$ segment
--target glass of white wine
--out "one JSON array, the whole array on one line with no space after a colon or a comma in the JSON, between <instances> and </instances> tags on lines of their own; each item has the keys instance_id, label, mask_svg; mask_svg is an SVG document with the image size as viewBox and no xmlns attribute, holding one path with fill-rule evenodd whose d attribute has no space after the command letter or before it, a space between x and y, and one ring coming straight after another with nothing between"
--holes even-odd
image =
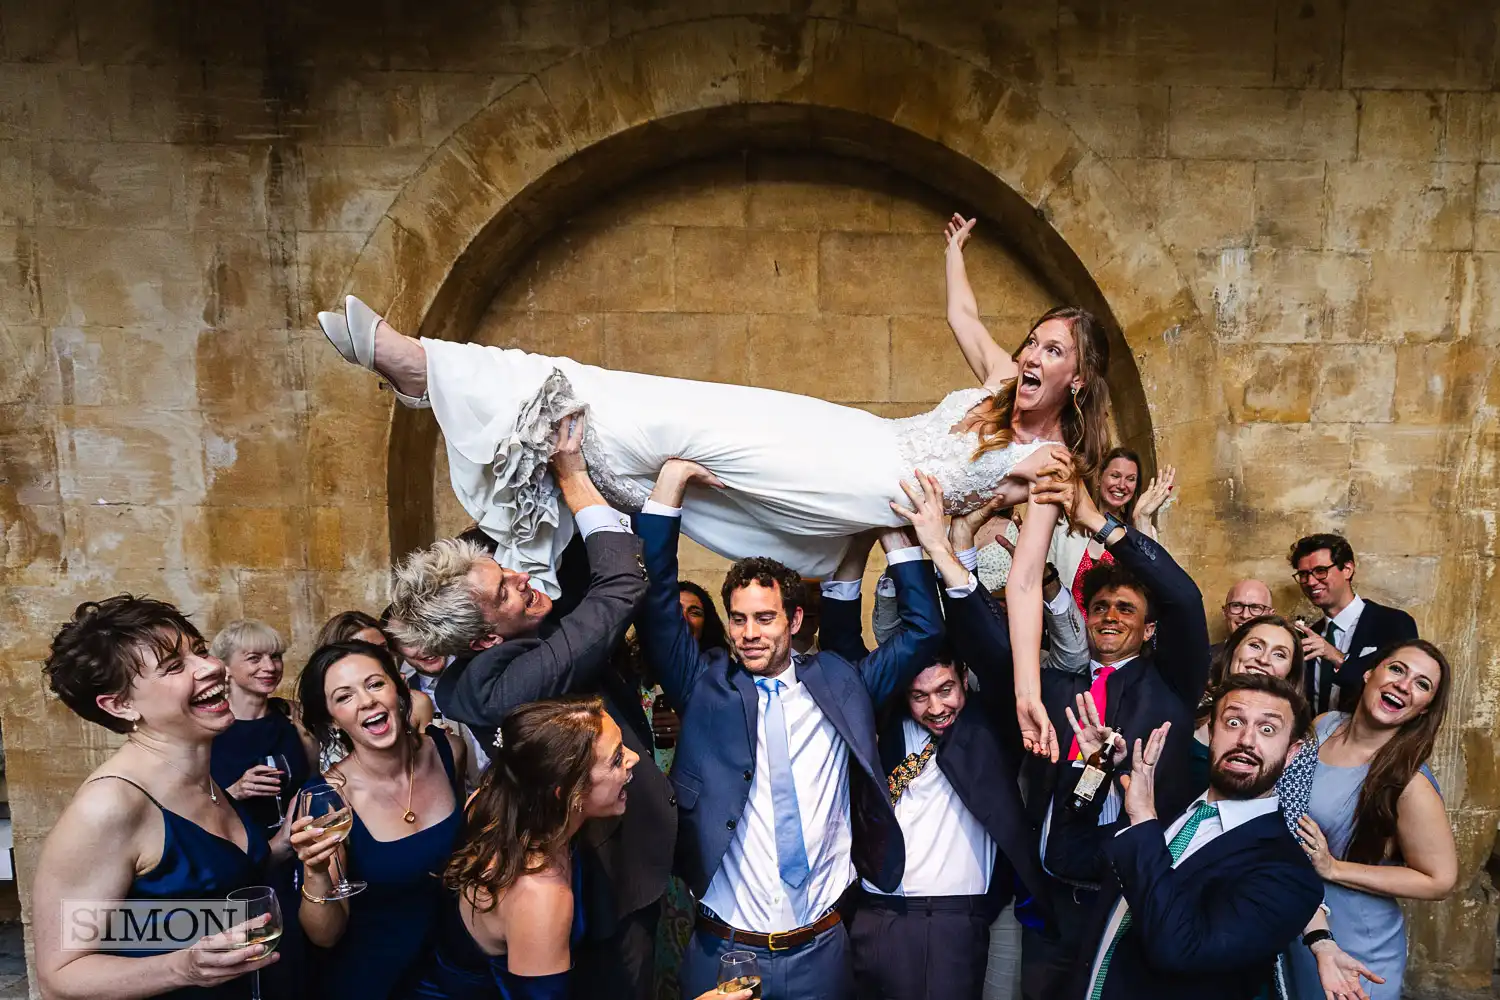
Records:
<instances>
[{"instance_id":1,"label":"glass of white wine","mask_svg":"<svg viewBox=\"0 0 1500 1000\"><path fill-rule=\"evenodd\" d=\"M718 981L718 993L723 994L731 994L750 988L753 1000L759 1000L762 996L761 975L755 953L748 951L728 951L720 957Z\"/></svg>"},{"instance_id":2,"label":"glass of white wine","mask_svg":"<svg viewBox=\"0 0 1500 1000\"><path fill-rule=\"evenodd\" d=\"M346 804L338 790L326 783L308 785L300 794L300 815L315 817L318 825L341 841L348 836L353 823L352 809ZM367 888L367 883L360 881L349 881L343 876L336 853L331 859L334 875L334 885L325 898L332 900L349 898Z\"/></svg>"},{"instance_id":3,"label":"glass of white wine","mask_svg":"<svg viewBox=\"0 0 1500 1000\"><path fill-rule=\"evenodd\" d=\"M269 954L275 950L283 933L283 920L277 896L272 888L264 886L252 886L229 893L226 899L244 906L246 921L253 921L268 914L270 918L261 925L247 930L245 942L236 942L236 948L260 943L265 949L263 955ZM251 1000L261 1000L259 968L252 973Z\"/></svg>"},{"instance_id":4,"label":"glass of white wine","mask_svg":"<svg viewBox=\"0 0 1500 1000\"><path fill-rule=\"evenodd\" d=\"M283 789L289 779L291 771L289 763L285 755L278 754L264 756L261 761L262 765L274 768L279 772ZM278 820L268 828L272 830L277 830L282 826L285 820L285 810L282 798L282 791L278 790L275 796Z\"/></svg>"}]
</instances>

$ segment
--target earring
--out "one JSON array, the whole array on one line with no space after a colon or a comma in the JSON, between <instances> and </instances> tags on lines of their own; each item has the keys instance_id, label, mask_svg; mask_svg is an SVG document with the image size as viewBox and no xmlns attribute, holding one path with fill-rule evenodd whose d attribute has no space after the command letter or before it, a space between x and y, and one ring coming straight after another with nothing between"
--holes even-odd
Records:
<instances>
[{"instance_id":1,"label":"earring","mask_svg":"<svg viewBox=\"0 0 1500 1000\"><path fill-rule=\"evenodd\" d=\"M1079 391L1079 387L1075 385L1071 389L1072 394L1075 399L1075 401Z\"/></svg>"}]
</instances>

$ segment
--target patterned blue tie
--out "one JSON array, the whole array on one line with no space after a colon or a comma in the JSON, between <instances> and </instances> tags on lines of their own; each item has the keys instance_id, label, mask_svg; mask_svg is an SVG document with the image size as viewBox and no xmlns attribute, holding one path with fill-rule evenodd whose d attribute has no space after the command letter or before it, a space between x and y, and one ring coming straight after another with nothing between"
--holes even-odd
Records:
<instances>
[{"instance_id":1,"label":"patterned blue tie","mask_svg":"<svg viewBox=\"0 0 1500 1000\"><path fill-rule=\"evenodd\" d=\"M805 920L805 893L801 891L810 873L796 791L791 770L788 736L780 694L783 682L778 679L756 679L756 686L767 694L765 713L766 742L773 803L775 811L775 833L780 875L782 880L788 887L799 924Z\"/></svg>"}]
</instances>

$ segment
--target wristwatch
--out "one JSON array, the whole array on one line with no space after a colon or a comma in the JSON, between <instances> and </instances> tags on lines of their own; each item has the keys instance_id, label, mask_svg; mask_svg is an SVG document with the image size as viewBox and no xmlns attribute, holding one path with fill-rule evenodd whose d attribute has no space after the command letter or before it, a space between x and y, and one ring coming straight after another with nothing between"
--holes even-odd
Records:
<instances>
[{"instance_id":1,"label":"wristwatch","mask_svg":"<svg viewBox=\"0 0 1500 1000\"><path fill-rule=\"evenodd\" d=\"M1101 544L1105 544L1109 536L1117 529L1125 527L1123 523L1112 514L1104 514L1104 525L1093 535L1093 539Z\"/></svg>"},{"instance_id":2,"label":"wristwatch","mask_svg":"<svg viewBox=\"0 0 1500 1000\"><path fill-rule=\"evenodd\" d=\"M1303 945L1310 949L1315 944L1325 940L1333 941L1334 937L1330 930L1324 929L1317 929L1303 934L1302 941Z\"/></svg>"}]
</instances>

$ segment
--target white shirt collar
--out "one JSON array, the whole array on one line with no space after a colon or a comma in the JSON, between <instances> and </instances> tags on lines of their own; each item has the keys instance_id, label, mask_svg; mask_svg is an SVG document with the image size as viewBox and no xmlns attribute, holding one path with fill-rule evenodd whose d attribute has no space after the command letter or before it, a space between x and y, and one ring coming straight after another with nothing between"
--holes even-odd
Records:
<instances>
[{"instance_id":1,"label":"white shirt collar","mask_svg":"<svg viewBox=\"0 0 1500 1000\"><path fill-rule=\"evenodd\" d=\"M1091 680L1096 679L1099 673L1105 665L1096 660L1090 659L1090 672ZM1126 658L1109 665L1113 669L1118 670L1126 666L1140 657L1138 655Z\"/></svg>"},{"instance_id":2,"label":"white shirt collar","mask_svg":"<svg viewBox=\"0 0 1500 1000\"><path fill-rule=\"evenodd\" d=\"M1341 635L1351 634L1358 621L1365 606L1364 600L1356 594L1352 601L1337 615L1331 620Z\"/></svg>"},{"instance_id":3,"label":"white shirt collar","mask_svg":"<svg viewBox=\"0 0 1500 1000\"><path fill-rule=\"evenodd\" d=\"M1217 806L1223 832L1227 832L1262 815L1276 811L1279 807L1279 797L1274 793L1268 796L1252 799L1220 799L1213 804ZM1205 795L1194 802L1187 810L1188 815L1207 799Z\"/></svg>"},{"instance_id":4,"label":"white shirt collar","mask_svg":"<svg viewBox=\"0 0 1500 1000\"><path fill-rule=\"evenodd\" d=\"M752 674L752 679L758 681L763 679L780 681L788 690L798 683L796 675L800 654L792 653L789 659L788 665L784 671L772 678L765 678L761 675Z\"/></svg>"}]
</instances>

